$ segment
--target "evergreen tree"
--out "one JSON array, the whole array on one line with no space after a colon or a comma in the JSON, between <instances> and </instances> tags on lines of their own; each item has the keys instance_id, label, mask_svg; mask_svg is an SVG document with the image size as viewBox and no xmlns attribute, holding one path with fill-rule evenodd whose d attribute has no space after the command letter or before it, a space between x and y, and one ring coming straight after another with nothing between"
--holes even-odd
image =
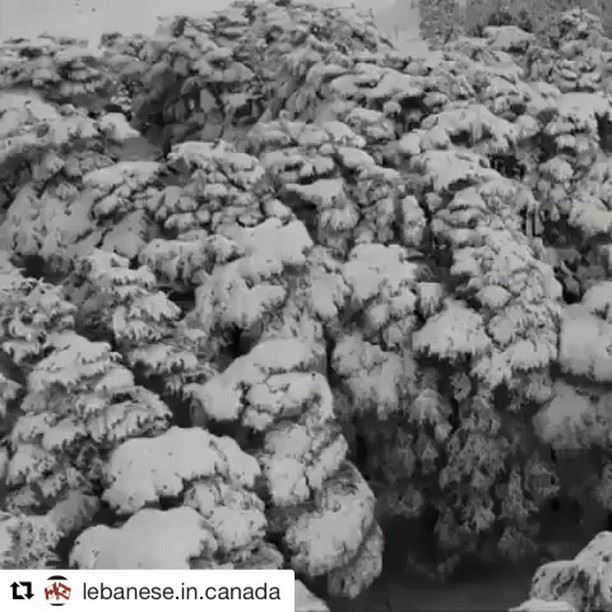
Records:
<instances>
[{"instance_id":1,"label":"evergreen tree","mask_svg":"<svg viewBox=\"0 0 612 612\"><path fill-rule=\"evenodd\" d=\"M447 43L457 37L462 33L462 14L457 0L419 0L420 20L420 28L422 37L435 46Z\"/></svg>"}]
</instances>

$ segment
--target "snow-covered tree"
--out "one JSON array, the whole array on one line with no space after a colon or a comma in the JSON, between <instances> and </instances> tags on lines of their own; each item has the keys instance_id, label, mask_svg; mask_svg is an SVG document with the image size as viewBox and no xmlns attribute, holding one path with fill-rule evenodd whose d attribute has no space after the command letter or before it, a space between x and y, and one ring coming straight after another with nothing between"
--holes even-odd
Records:
<instances>
[{"instance_id":1,"label":"snow-covered tree","mask_svg":"<svg viewBox=\"0 0 612 612\"><path fill-rule=\"evenodd\" d=\"M311 124L279 120L260 124L248 135L252 150L259 156L280 200L290 206L296 216L305 223L316 243L328 247L333 252L344 257L354 244L375 242L383 244L409 236L410 232L414 233L414 243L406 246L419 246L419 228L408 229L414 222L424 224L424 220L419 215L420 210L411 200L403 199L405 192L399 172L380 166L365 149L366 140L345 123L334 121Z\"/></svg>"},{"instance_id":2,"label":"snow-covered tree","mask_svg":"<svg viewBox=\"0 0 612 612\"><path fill-rule=\"evenodd\" d=\"M79 306L77 322L81 329L87 330L92 337L99 336L105 337L110 332L115 345L130 365L147 378L161 379L163 388L170 394L180 395L185 383L206 379L212 371L205 358L198 358L204 344L204 330L192 329L180 322L181 309L162 291L155 290L156 277L145 265L131 270L127 259L103 250L96 250L92 256L76 261L70 299Z\"/></svg>"},{"instance_id":3,"label":"snow-covered tree","mask_svg":"<svg viewBox=\"0 0 612 612\"><path fill-rule=\"evenodd\" d=\"M119 357L106 342L92 342L74 331L75 306L64 300L58 288L45 282L23 277L18 271L5 265L2 277L2 350L21 370L24 381L19 389L14 386L20 383L3 377L9 399L19 393L19 406L8 406L3 415L12 425L6 434L7 453L3 458L3 507L14 515L16 521L10 531L17 530L16 551L8 562L20 564L19 557L27 553L18 551L31 529L47 530L49 534L42 539L49 546L48 557L61 536L70 535L88 525L98 510L100 479L106 453L122 441L135 434L152 434L166 427L169 410L153 393L135 384L132 373L119 363ZM44 555L40 550L35 555Z\"/></svg>"},{"instance_id":4,"label":"snow-covered tree","mask_svg":"<svg viewBox=\"0 0 612 612\"><path fill-rule=\"evenodd\" d=\"M260 342L246 355L237 359L224 371L203 385L191 390L194 399L211 420L219 422L236 422L256 442L258 433L262 440L261 446L253 448L259 459L270 505L270 530L281 540L295 572L308 578L327 575L329 591L334 594L354 597L377 577L381 570L382 535L374 517L375 497L358 470L346 459L347 445L335 419L332 393L324 376L317 372L316 355L308 345L295 338L277 338Z\"/></svg>"},{"instance_id":5,"label":"snow-covered tree","mask_svg":"<svg viewBox=\"0 0 612 612\"><path fill-rule=\"evenodd\" d=\"M558 18L563 12L576 8L585 10L601 17L604 13L606 3L598 0L467 0L465 11L465 26L468 33L472 35L480 35L487 25L515 25L529 32L533 32L545 40L554 33Z\"/></svg>"},{"instance_id":6,"label":"snow-covered tree","mask_svg":"<svg viewBox=\"0 0 612 612\"><path fill-rule=\"evenodd\" d=\"M107 486L102 497L118 514L131 517L119 527L94 526L84 531L77 539L71 553L70 564L83 569L166 568L263 567L273 568L282 565L282 556L272 545L264 541L267 525L264 503L255 492L256 479L261 475L257 460L240 450L235 441L227 437L216 437L199 428L183 429L175 427L155 438L133 438L118 446L111 454L105 470ZM159 509L160 500L168 502L179 499L184 501L166 510ZM170 550L164 541L173 542Z\"/></svg>"},{"instance_id":7,"label":"snow-covered tree","mask_svg":"<svg viewBox=\"0 0 612 612\"><path fill-rule=\"evenodd\" d=\"M445 44L457 36L462 32L463 22L460 6L457 0L419 0L420 28L423 38L433 45Z\"/></svg>"},{"instance_id":8,"label":"snow-covered tree","mask_svg":"<svg viewBox=\"0 0 612 612\"><path fill-rule=\"evenodd\" d=\"M124 72L128 81L139 80L139 85L133 86L135 116L144 131L159 138L165 146L182 140L195 139L201 134L204 139L239 138L268 109L274 116L287 100L302 109L309 104L313 94L304 84L311 65L337 57L347 57L352 52L392 51L391 42L377 30L371 19L349 11L332 8L323 9L299 2L281 4L270 2L263 3L235 2L226 9L202 18L182 16L162 21L155 35L142 46L139 41L107 39L103 42L111 64L128 61L129 69Z\"/></svg>"},{"instance_id":9,"label":"snow-covered tree","mask_svg":"<svg viewBox=\"0 0 612 612\"><path fill-rule=\"evenodd\" d=\"M0 197L7 211L0 228L0 243L4 249L21 258L39 257L46 262L47 269L54 273L63 273L69 270L72 258L87 254L97 246L113 250L129 257L135 257L149 230L144 207L145 199L159 180L160 165L152 161L120 161L122 145L139 137L121 114L106 114L92 120L83 110L69 105L58 107L43 101L36 92L2 92L0 175L5 178Z\"/></svg>"},{"instance_id":10,"label":"snow-covered tree","mask_svg":"<svg viewBox=\"0 0 612 612\"><path fill-rule=\"evenodd\" d=\"M3 41L0 45L0 88L5 89L35 89L41 92L45 98L61 104L70 103L98 112L103 110L105 102L112 96L114 80L97 53L89 47L88 41L69 37L55 37L48 35L42 35L35 39L29 40L20 38Z\"/></svg>"}]
</instances>

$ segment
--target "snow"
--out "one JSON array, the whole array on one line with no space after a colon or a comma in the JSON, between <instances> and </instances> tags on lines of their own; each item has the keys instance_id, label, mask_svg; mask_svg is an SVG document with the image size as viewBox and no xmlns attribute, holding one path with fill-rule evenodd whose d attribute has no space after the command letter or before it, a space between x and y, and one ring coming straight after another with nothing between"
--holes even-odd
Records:
<instances>
[{"instance_id":1,"label":"snow","mask_svg":"<svg viewBox=\"0 0 612 612\"><path fill-rule=\"evenodd\" d=\"M203 385L189 385L188 390L210 418L220 421L235 420L241 415L244 389L256 387L253 397L258 401L258 393L256 385L264 384L273 374L281 374L295 370L305 370L313 361L313 355L309 347L298 339L287 339L279 338L261 342L248 354L235 360L226 370ZM265 408L265 412L274 414L274 406L282 407L272 396ZM256 410L256 405L251 409Z\"/></svg>"},{"instance_id":2,"label":"snow","mask_svg":"<svg viewBox=\"0 0 612 612\"><path fill-rule=\"evenodd\" d=\"M373 522L374 504L374 497L368 486L356 469L350 464L345 464L345 468L337 475L326 482L323 489L315 494L315 511L302 513L288 528L284 536L285 543L294 553L290 563L297 572L303 572L311 576L319 576L347 563L356 553Z\"/></svg>"},{"instance_id":3,"label":"snow","mask_svg":"<svg viewBox=\"0 0 612 612\"><path fill-rule=\"evenodd\" d=\"M281 423L268 431L265 437L261 464L274 503L279 506L290 506L305 502L311 497L313 491L320 489L327 478L332 476L340 467L346 455L348 448L346 441L335 429L331 393L325 384L327 400L319 410L315 403L316 397L311 400L314 405L297 424L286 421ZM308 398L304 398L304 406L308 402ZM326 426L329 432L325 432Z\"/></svg>"},{"instance_id":4,"label":"snow","mask_svg":"<svg viewBox=\"0 0 612 612\"><path fill-rule=\"evenodd\" d=\"M127 140L139 137L139 132L130 126L125 117L122 113L108 113L100 118L98 124L100 131L102 132L111 140L118 143L122 143Z\"/></svg>"},{"instance_id":5,"label":"snow","mask_svg":"<svg viewBox=\"0 0 612 612\"><path fill-rule=\"evenodd\" d=\"M567 602L561 601L548 601L541 599L533 598L528 600L527 600L518 606L510 608L509 612L577 612L576 608Z\"/></svg>"},{"instance_id":6,"label":"snow","mask_svg":"<svg viewBox=\"0 0 612 612\"><path fill-rule=\"evenodd\" d=\"M287 266L297 266L305 263L305 252L314 245L304 225L300 222L294 221L284 224L280 219L272 218L253 228L243 229L234 226L225 230L224 235L235 242L243 250L248 260L243 265L246 269L247 263L254 269L250 276L263 275L260 271L271 261L280 263Z\"/></svg>"},{"instance_id":7,"label":"snow","mask_svg":"<svg viewBox=\"0 0 612 612\"><path fill-rule=\"evenodd\" d=\"M612 424L611 419L607 416L605 407L607 399L607 394L595 401L590 398L588 394L573 387L562 381L558 381L554 387L554 395L551 402L545 406L534 416L533 423L535 432L540 440L558 450L571 451L585 450L594 446L606 446L608 437L607 432Z\"/></svg>"},{"instance_id":8,"label":"snow","mask_svg":"<svg viewBox=\"0 0 612 612\"><path fill-rule=\"evenodd\" d=\"M612 343L612 325L590 313L580 306L565 308L561 331L559 360L563 370L573 375L584 376L595 381L606 382L612 380L612 357L609 352L608 348Z\"/></svg>"},{"instance_id":9,"label":"snow","mask_svg":"<svg viewBox=\"0 0 612 612\"><path fill-rule=\"evenodd\" d=\"M62 536L49 516L29 516L25 515L17 516L3 512L0 515L0 562L5 567L12 568L27 567L33 569L46 569L55 559L51 552Z\"/></svg>"},{"instance_id":10,"label":"snow","mask_svg":"<svg viewBox=\"0 0 612 612\"><path fill-rule=\"evenodd\" d=\"M381 420L385 420L391 414L400 410L402 406L402 389L409 388L413 373L411 361L394 352L388 352L373 344L366 342L357 334L345 336L339 340L333 352L332 361L334 370L342 379L352 401L351 409L356 414L374 411Z\"/></svg>"},{"instance_id":11,"label":"snow","mask_svg":"<svg viewBox=\"0 0 612 612\"><path fill-rule=\"evenodd\" d=\"M401 100L405 98L419 98L423 93L424 89L422 79L393 71L389 70L384 72L382 76L375 87L366 92L366 99L373 100L390 99Z\"/></svg>"},{"instance_id":12,"label":"snow","mask_svg":"<svg viewBox=\"0 0 612 612\"><path fill-rule=\"evenodd\" d=\"M375 524L369 531L361 548L348 564L332 571L329 575L327 581L329 594L353 599L373 585L376 579L381 575L384 543L381 529Z\"/></svg>"},{"instance_id":13,"label":"snow","mask_svg":"<svg viewBox=\"0 0 612 612\"><path fill-rule=\"evenodd\" d=\"M395 297L402 290L408 292L408 310L410 311L414 305L416 298L406 290L406 286L414 285L420 269L419 265L405 260L405 251L397 245L386 246L379 244L364 244L354 248L349 255L349 260L344 266L342 272L347 284L352 289L352 299L358 304L364 304L379 295L389 293Z\"/></svg>"},{"instance_id":14,"label":"snow","mask_svg":"<svg viewBox=\"0 0 612 612\"><path fill-rule=\"evenodd\" d=\"M280 219L272 218L253 228L239 228L230 226L220 229L220 234L229 237L236 251L244 255L224 265L217 266L212 274L207 277L197 290L194 316L198 317L204 329L233 325L247 329L280 306L286 297L286 288L281 277L285 268L304 265L306 252L312 247L312 242L304 226L299 222L291 222L285 225Z\"/></svg>"},{"instance_id":15,"label":"snow","mask_svg":"<svg viewBox=\"0 0 612 612\"><path fill-rule=\"evenodd\" d=\"M342 277L338 274L331 274L317 269L313 274L312 285L310 291L311 302L314 313L323 320L332 320L338 315L339 309L344 300L344 296L348 293L348 288L343 284Z\"/></svg>"},{"instance_id":16,"label":"snow","mask_svg":"<svg viewBox=\"0 0 612 612\"><path fill-rule=\"evenodd\" d=\"M452 299L447 299L442 311L428 320L422 328L413 334L413 345L415 350L425 354L438 356L443 359L456 360L468 355L475 356L481 355L491 347L491 340L485 330L485 325L482 316L460 301Z\"/></svg>"},{"instance_id":17,"label":"snow","mask_svg":"<svg viewBox=\"0 0 612 612\"><path fill-rule=\"evenodd\" d=\"M604 281L593 285L583 294L582 304L586 310L592 314L597 315L607 321L612 321L612 281Z\"/></svg>"},{"instance_id":18,"label":"snow","mask_svg":"<svg viewBox=\"0 0 612 612\"><path fill-rule=\"evenodd\" d=\"M569 218L569 223L580 230L585 236L592 237L600 235L609 235L612 231L612 213L604 203L598 198L585 194L578 194L570 203L571 206Z\"/></svg>"},{"instance_id":19,"label":"snow","mask_svg":"<svg viewBox=\"0 0 612 612\"><path fill-rule=\"evenodd\" d=\"M162 497L176 497L185 489L185 483L206 477L218 476L251 488L259 472L256 460L241 451L235 441L229 438L218 438L201 429L181 429L174 427L155 439L133 438L120 445L112 454L109 462L108 473L112 483L102 497L120 513L132 513Z\"/></svg>"},{"instance_id":20,"label":"snow","mask_svg":"<svg viewBox=\"0 0 612 612\"><path fill-rule=\"evenodd\" d=\"M85 485L94 476L117 520L85 531L77 541L72 560L81 567L112 567L292 565L305 579L326 578L328 594L354 598L381 573L383 538L375 518L396 512L415 519L430 509L443 510L432 536L445 553L441 572L474 547L514 558L537 543L531 498L539 504L549 493L526 482L555 472L532 464L541 446L573 452L604 451L610 443L610 301L612 297L605 254L612 229L612 193L598 121L611 113L606 93L562 92L554 86L523 81L522 66L539 58L520 56L533 38L511 27L488 28L486 40L461 39L441 52L407 59L377 42L374 30L294 4L290 9L273 4L258 11L253 27L235 6L224 21L163 22L157 39L146 50L150 81L137 105L144 114L161 111L177 125L208 120L181 107L192 69L217 84L227 108L255 97L267 107L265 119L235 145L192 132L194 140L175 145L165 162L129 160L116 144L139 137L121 114L96 115L46 104L37 94L0 93L0 157L4 174L2 243L9 252L2 263L4 349L28 375L22 413L13 425L10 379L0 376L5 397L0 407L9 429L5 466L10 507L49 513L62 532L80 531L94 520ZM8 265L8 254L21 265L49 261L55 286L25 280ZM586 502L611 507L611 467L605 464ZM519 157L526 173L523 185L496 172L500 153ZM369 445L366 482L346 457L357 456L358 435ZM167 400L185 428L171 427L169 406L134 380L178 395ZM64 288L78 309L78 329L100 333L88 340L75 334L72 310L60 300ZM262 51L262 67L282 65L282 81L262 73L254 55ZM555 275L581 303L559 312L565 293ZM167 92L163 66L170 62L179 80ZM71 66L68 89L90 73ZM35 76L47 88L55 74L43 68ZM504 384L509 400L498 407L497 386ZM451 426L451 397L459 411L457 427ZM61 61L79 58L80 51L68 48ZM539 437L524 450L524 430ZM547 249L556 250L556 262L543 263ZM567 64L578 87L580 66ZM159 559L176 531L179 542ZM232 438L213 436L215 429L232 432ZM212 95L204 92L199 101L212 106ZM281 540L282 554L266 542Z\"/></svg>"},{"instance_id":21,"label":"snow","mask_svg":"<svg viewBox=\"0 0 612 612\"><path fill-rule=\"evenodd\" d=\"M596 116L601 117L610 116L612 110L610 106L610 102L602 95L598 93L588 93L570 92L562 95L557 98L557 107L559 115L564 119L573 121L579 129L592 125L593 120Z\"/></svg>"},{"instance_id":22,"label":"snow","mask_svg":"<svg viewBox=\"0 0 612 612\"><path fill-rule=\"evenodd\" d=\"M264 170L255 157L238 151L230 144L223 141L213 142L187 141L174 146L168 157L168 163L184 162L189 168L210 171L218 168L223 172L233 174L233 181L245 188L251 187L263 177Z\"/></svg>"},{"instance_id":23,"label":"snow","mask_svg":"<svg viewBox=\"0 0 612 612\"><path fill-rule=\"evenodd\" d=\"M290 193L294 193L305 201L314 205L321 209L325 209L334 207L340 204L347 196L344 185L344 181L340 178L332 179L321 179L309 185L289 184L284 188Z\"/></svg>"},{"instance_id":24,"label":"snow","mask_svg":"<svg viewBox=\"0 0 612 612\"><path fill-rule=\"evenodd\" d=\"M73 332L67 332L55 336L50 344L56 349L53 353L39 362L28 378L28 387L32 392L43 391L54 384L59 384L68 389L74 388L82 377L89 377L104 373L108 366L108 360L113 358L109 345L104 342L93 342Z\"/></svg>"},{"instance_id":25,"label":"snow","mask_svg":"<svg viewBox=\"0 0 612 612\"><path fill-rule=\"evenodd\" d=\"M488 43L491 48L506 51L518 51L525 50L531 44L535 43L535 36L511 24L510 26L486 27L484 31L484 36L488 39Z\"/></svg>"},{"instance_id":26,"label":"snow","mask_svg":"<svg viewBox=\"0 0 612 612\"><path fill-rule=\"evenodd\" d=\"M104 525L98 525L87 529L78 537L70 554L70 565L82 569L189 569L189 560L216 551L216 543L201 515L193 509L184 506L165 511L153 509L143 509L132 516L119 528L111 528Z\"/></svg>"},{"instance_id":27,"label":"snow","mask_svg":"<svg viewBox=\"0 0 612 612\"><path fill-rule=\"evenodd\" d=\"M196 509L206 520L219 545L219 551L227 553L247 548L254 539L263 537L266 532L267 522L264 512L264 504L254 493L241 489L230 487L226 483L198 482L185 494L185 505Z\"/></svg>"},{"instance_id":28,"label":"snow","mask_svg":"<svg viewBox=\"0 0 612 612\"><path fill-rule=\"evenodd\" d=\"M57 465L57 461L51 452L45 450L33 444L21 443L13 454L8 465L7 476L7 483L16 485L29 483L38 480L45 474L50 472Z\"/></svg>"},{"instance_id":29,"label":"snow","mask_svg":"<svg viewBox=\"0 0 612 612\"><path fill-rule=\"evenodd\" d=\"M81 531L91 524L100 507L99 499L95 496L91 495L86 495L77 491L71 491L65 498L56 504L47 516L57 525L59 532L65 535Z\"/></svg>"},{"instance_id":30,"label":"snow","mask_svg":"<svg viewBox=\"0 0 612 612\"><path fill-rule=\"evenodd\" d=\"M415 166L423 171L430 178L434 190L439 193L458 183L482 181L489 179L494 179L498 177L496 172L483 166L478 156L468 151L455 151L436 150L426 152L413 158Z\"/></svg>"},{"instance_id":31,"label":"snow","mask_svg":"<svg viewBox=\"0 0 612 612\"><path fill-rule=\"evenodd\" d=\"M532 582L530 593L531 598L569 604L576 610L588 609L607 610L612 606L612 583L610 571L610 552L612 548L612 532L602 531L595 536L584 549L579 552L573 560L546 563L537 570Z\"/></svg>"},{"instance_id":32,"label":"snow","mask_svg":"<svg viewBox=\"0 0 612 612\"><path fill-rule=\"evenodd\" d=\"M485 139L491 139L490 146L493 152L500 152L508 150L517 140L516 129L513 124L493 114L484 105L472 105L467 107L447 111L428 117L422 124L423 129L430 130L435 127L439 127L452 138L460 136L464 132L470 136L472 146ZM435 148L443 148L441 145Z\"/></svg>"},{"instance_id":33,"label":"snow","mask_svg":"<svg viewBox=\"0 0 612 612\"><path fill-rule=\"evenodd\" d=\"M0 94L0 109L2 109L2 115L0 115L0 136L4 137L13 132L19 127L19 123L25 114L31 122L42 121L46 121L50 122L59 119L60 115L57 109L52 105L44 101L40 93L33 91L28 92L20 91L9 91L3 90Z\"/></svg>"},{"instance_id":34,"label":"snow","mask_svg":"<svg viewBox=\"0 0 612 612\"><path fill-rule=\"evenodd\" d=\"M325 379L319 375L312 375L299 372L290 372L285 374L276 374L268 377L265 382L252 385L246 395L248 406L244 414L247 421L254 426L259 419L265 419L264 413L273 419L279 416L286 418L292 418L300 415L304 404L308 402L314 402L322 393L329 395ZM258 424L255 429L261 429Z\"/></svg>"},{"instance_id":35,"label":"snow","mask_svg":"<svg viewBox=\"0 0 612 612\"><path fill-rule=\"evenodd\" d=\"M161 169L161 164L151 161L124 161L108 167L93 171L83 177L83 181L85 185L102 193L107 193L125 183L135 190L151 182L158 174Z\"/></svg>"},{"instance_id":36,"label":"snow","mask_svg":"<svg viewBox=\"0 0 612 612\"><path fill-rule=\"evenodd\" d=\"M422 152L421 141L422 136L416 131L404 133L398 142L398 149L403 155L410 156L418 155Z\"/></svg>"}]
</instances>

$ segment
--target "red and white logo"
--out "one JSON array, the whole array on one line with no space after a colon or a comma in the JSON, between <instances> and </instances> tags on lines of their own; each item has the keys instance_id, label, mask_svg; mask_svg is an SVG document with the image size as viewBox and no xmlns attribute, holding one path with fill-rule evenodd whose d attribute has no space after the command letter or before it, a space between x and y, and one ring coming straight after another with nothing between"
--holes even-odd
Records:
<instances>
[{"instance_id":1,"label":"red and white logo","mask_svg":"<svg viewBox=\"0 0 612 612\"><path fill-rule=\"evenodd\" d=\"M71 594L71 587L68 585L66 577L59 575L53 575L48 578L48 584L44 590L45 599L53 606L62 606L69 601Z\"/></svg>"}]
</instances>

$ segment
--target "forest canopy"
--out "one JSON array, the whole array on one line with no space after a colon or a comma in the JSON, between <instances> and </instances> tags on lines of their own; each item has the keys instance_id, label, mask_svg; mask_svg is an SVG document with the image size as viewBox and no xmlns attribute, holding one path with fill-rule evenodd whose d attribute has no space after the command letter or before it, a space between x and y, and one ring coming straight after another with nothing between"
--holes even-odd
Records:
<instances>
[{"instance_id":1,"label":"forest canopy","mask_svg":"<svg viewBox=\"0 0 612 612\"><path fill-rule=\"evenodd\" d=\"M575 508L574 535L585 543L606 527L612 512L611 400L612 270L612 47L599 15L579 8L556 14L547 38L513 19L450 36L425 58L399 51L367 14L294 2L237 2L212 16L164 19L152 36L107 35L96 54L75 39L7 40L0 50L0 557L4 568L293 568L306 585L322 595L355 598L381 574L388 524L401 520L406 571L444 579L469 563L541 559L564 528L557 508ZM590 558L610 551L604 534L572 564L573 597L579 597ZM562 569L543 566L534 598L569 598L554 587Z\"/></svg>"}]
</instances>

